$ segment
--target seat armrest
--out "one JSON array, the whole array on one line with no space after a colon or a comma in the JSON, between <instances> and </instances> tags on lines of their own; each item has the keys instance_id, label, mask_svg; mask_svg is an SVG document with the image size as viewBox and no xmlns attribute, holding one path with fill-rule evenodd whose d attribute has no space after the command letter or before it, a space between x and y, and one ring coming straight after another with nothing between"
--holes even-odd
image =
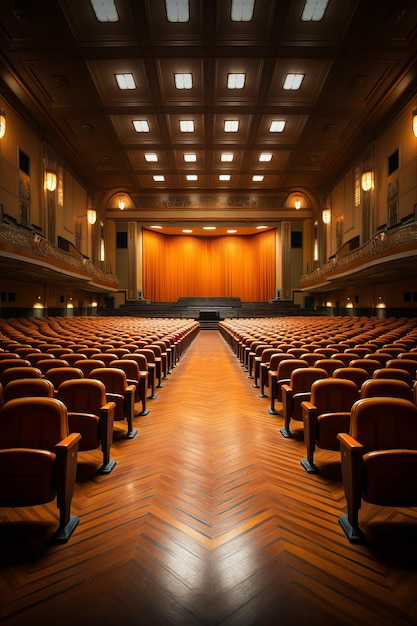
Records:
<instances>
[{"instance_id":1,"label":"seat armrest","mask_svg":"<svg viewBox=\"0 0 417 626\"><path fill-rule=\"evenodd\" d=\"M69 518L70 512L70 505L76 477L78 454L78 448L81 437L80 433L74 433L70 434L55 446L56 458L56 482L57 488L56 495L58 508L63 511L61 515Z\"/></svg>"}]
</instances>

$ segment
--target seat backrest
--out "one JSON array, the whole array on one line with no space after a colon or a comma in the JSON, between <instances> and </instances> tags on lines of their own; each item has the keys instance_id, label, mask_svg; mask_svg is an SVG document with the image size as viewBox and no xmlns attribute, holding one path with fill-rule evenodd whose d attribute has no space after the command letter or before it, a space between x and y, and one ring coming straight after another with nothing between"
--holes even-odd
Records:
<instances>
[{"instance_id":1,"label":"seat backrest","mask_svg":"<svg viewBox=\"0 0 417 626\"><path fill-rule=\"evenodd\" d=\"M319 414L335 412L349 412L354 402L359 399L360 393L356 384L352 381L346 379L331 378L316 380L311 387L311 392L310 401L317 409Z\"/></svg>"},{"instance_id":2,"label":"seat backrest","mask_svg":"<svg viewBox=\"0 0 417 626\"><path fill-rule=\"evenodd\" d=\"M259 356L260 356L262 362L265 363L270 363L270 358L271 360L272 355L277 354L277 349L273 347L267 347L269 348L264 348Z\"/></svg>"},{"instance_id":3,"label":"seat backrest","mask_svg":"<svg viewBox=\"0 0 417 626\"><path fill-rule=\"evenodd\" d=\"M46 378L51 381L56 391L61 383L67 380L84 378L84 375L81 369L69 366L63 367L53 368L49 369L46 374Z\"/></svg>"},{"instance_id":4,"label":"seat backrest","mask_svg":"<svg viewBox=\"0 0 417 626\"><path fill-rule=\"evenodd\" d=\"M94 360L98 359L104 362L107 367L111 361L116 359L117 355L114 353L101 352L94 355Z\"/></svg>"},{"instance_id":5,"label":"seat backrest","mask_svg":"<svg viewBox=\"0 0 417 626\"><path fill-rule=\"evenodd\" d=\"M359 367L366 370L371 377L373 372L380 367L380 363L376 360L368 358L359 358L357 359L352 359L349 364L350 367Z\"/></svg>"},{"instance_id":6,"label":"seat backrest","mask_svg":"<svg viewBox=\"0 0 417 626\"><path fill-rule=\"evenodd\" d=\"M123 355L121 360L135 361L141 371L147 371L148 369L148 361L147 356L143 354L138 352L134 352L124 356Z\"/></svg>"},{"instance_id":7,"label":"seat backrest","mask_svg":"<svg viewBox=\"0 0 417 626\"><path fill-rule=\"evenodd\" d=\"M20 358L18 354L13 352L7 351L3 352L0 352L0 361L7 359L15 359Z\"/></svg>"},{"instance_id":8,"label":"seat backrest","mask_svg":"<svg viewBox=\"0 0 417 626\"><path fill-rule=\"evenodd\" d=\"M51 359L55 358L53 354L42 351L40 352L30 352L32 353L26 355L26 359L30 362L32 366L37 366L37 364L40 360Z\"/></svg>"},{"instance_id":9,"label":"seat backrest","mask_svg":"<svg viewBox=\"0 0 417 626\"><path fill-rule=\"evenodd\" d=\"M83 349L80 351L88 357L86 358L94 358L94 354L95 355L101 352L101 351L99 348L95 347L88 347Z\"/></svg>"},{"instance_id":10,"label":"seat backrest","mask_svg":"<svg viewBox=\"0 0 417 626\"><path fill-rule=\"evenodd\" d=\"M58 389L57 397L62 400L67 408L68 412L91 413L98 416L102 407L106 404L106 392L105 385L99 380L87 378L81 379L73 379L62 382Z\"/></svg>"},{"instance_id":11,"label":"seat backrest","mask_svg":"<svg viewBox=\"0 0 417 626\"><path fill-rule=\"evenodd\" d=\"M409 359L417 361L417 351L414 352L410 351L408 352L402 352L399 354L398 354L397 358L402 359Z\"/></svg>"},{"instance_id":12,"label":"seat backrest","mask_svg":"<svg viewBox=\"0 0 417 626\"><path fill-rule=\"evenodd\" d=\"M301 359L292 358L288 358L281 361L278 365L277 372L277 376L278 380L290 379L292 373L295 369L300 368L304 368L308 367L308 363Z\"/></svg>"},{"instance_id":13,"label":"seat backrest","mask_svg":"<svg viewBox=\"0 0 417 626\"><path fill-rule=\"evenodd\" d=\"M367 371L361 368L351 367L350 366L337 368L332 375L335 378L342 378L347 379L353 381L357 386L359 390L365 381L369 379L369 375Z\"/></svg>"},{"instance_id":14,"label":"seat backrest","mask_svg":"<svg viewBox=\"0 0 417 626\"><path fill-rule=\"evenodd\" d=\"M396 359L391 359L386 362L385 367L390 368L403 369L407 371L411 376L413 380L416 380L417 362L412 359L398 358L394 358Z\"/></svg>"},{"instance_id":15,"label":"seat backrest","mask_svg":"<svg viewBox=\"0 0 417 626\"><path fill-rule=\"evenodd\" d=\"M353 438L363 445L366 451L390 449L417 449L417 407L411 402L401 398L374 397L361 399L354 403L351 413L350 434Z\"/></svg>"},{"instance_id":16,"label":"seat backrest","mask_svg":"<svg viewBox=\"0 0 417 626\"><path fill-rule=\"evenodd\" d=\"M145 356L147 360L148 363L154 363L156 362L156 358L155 354L152 350L144 348L140 348L142 349L138 349L132 354L141 354Z\"/></svg>"},{"instance_id":17,"label":"seat backrest","mask_svg":"<svg viewBox=\"0 0 417 626\"><path fill-rule=\"evenodd\" d=\"M86 360L88 358L85 354L74 352L70 353L65 353L60 357L67 361L70 367L72 367L76 361L82 360Z\"/></svg>"},{"instance_id":18,"label":"seat backrest","mask_svg":"<svg viewBox=\"0 0 417 626\"><path fill-rule=\"evenodd\" d=\"M309 352L305 352L299 357L302 359L306 361L310 365L314 365L317 360L325 358L325 355L321 353Z\"/></svg>"},{"instance_id":19,"label":"seat backrest","mask_svg":"<svg viewBox=\"0 0 417 626\"><path fill-rule=\"evenodd\" d=\"M289 385L293 391L294 394L299 393L310 392L312 384L317 380L324 378L328 378L328 374L325 370L311 366L297 368L291 373Z\"/></svg>"},{"instance_id":20,"label":"seat backrest","mask_svg":"<svg viewBox=\"0 0 417 626\"><path fill-rule=\"evenodd\" d=\"M118 347L116 348L115 348L110 352L114 355L113 360L119 359L125 354L129 354L130 352L127 348L123 347Z\"/></svg>"},{"instance_id":21,"label":"seat backrest","mask_svg":"<svg viewBox=\"0 0 417 626\"><path fill-rule=\"evenodd\" d=\"M344 366L349 366L350 361L355 358L357 358L357 355L353 353L349 352L338 352L337 353L333 353L333 355L329 358L338 360L343 362Z\"/></svg>"},{"instance_id":22,"label":"seat backrest","mask_svg":"<svg viewBox=\"0 0 417 626\"><path fill-rule=\"evenodd\" d=\"M47 359L38 361L37 366L42 372L45 375L49 369L53 368L62 367L68 367L69 363L65 360L60 358L53 358L51 359Z\"/></svg>"},{"instance_id":23,"label":"seat backrest","mask_svg":"<svg viewBox=\"0 0 417 626\"><path fill-rule=\"evenodd\" d=\"M153 343L151 343L147 345L146 349L152 350L154 353L156 357L161 357L163 351L160 345Z\"/></svg>"},{"instance_id":24,"label":"seat backrest","mask_svg":"<svg viewBox=\"0 0 417 626\"><path fill-rule=\"evenodd\" d=\"M18 380L22 378L42 378L42 373L40 369L36 367L27 366L23 367L10 368L6 369L0 376L0 381L3 386L6 386L10 381L14 380Z\"/></svg>"},{"instance_id":25,"label":"seat backrest","mask_svg":"<svg viewBox=\"0 0 417 626\"><path fill-rule=\"evenodd\" d=\"M405 381L394 379L375 378L366 380L362 385L361 390L361 398L372 397L393 397L406 399L413 402L413 389Z\"/></svg>"},{"instance_id":26,"label":"seat backrest","mask_svg":"<svg viewBox=\"0 0 417 626\"><path fill-rule=\"evenodd\" d=\"M12 399L24 397L54 397L54 385L49 381L42 378L19 378L21 379L12 380L6 384L3 390L3 401L4 403Z\"/></svg>"},{"instance_id":27,"label":"seat backrest","mask_svg":"<svg viewBox=\"0 0 417 626\"><path fill-rule=\"evenodd\" d=\"M381 378L401 380L405 381L411 388L413 381L412 377L405 369L382 367L382 368L376 369L373 373L373 378Z\"/></svg>"},{"instance_id":28,"label":"seat backrest","mask_svg":"<svg viewBox=\"0 0 417 626\"><path fill-rule=\"evenodd\" d=\"M88 376L91 370L101 367L105 368L105 364L102 360L94 359L86 358L88 359L82 359L74 362L73 366L82 370L85 377L89 377Z\"/></svg>"},{"instance_id":29,"label":"seat backrest","mask_svg":"<svg viewBox=\"0 0 417 626\"><path fill-rule=\"evenodd\" d=\"M295 359L294 355L289 355L288 353L274 352L270 358L269 365L269 369L272 371L277 371L280 363L285 360L295 360Z\"/></svg>"},{"instance_id":30,"label":"seat backrest","mask_svg":"<svg viewBox=\"0 0 417 626\"><path fill-rule=\"evenodd\" d=\"M31 362L29 360L21 358L10 358L8 359L4 359L0 361L0 375L7 369L14 367L29 367L31 366Z\"/></svg>"},{"instance_id":31,"label":"seat backrest","mask_svg":"<svg viewBox=\"0 0 417 626\"><path fill-rule=\"evenodd\" d=\"M46 397L13 398L0 409L0 449L19 447L42 449L53 451L56 444L68 435L68 423L66 407L62 402L54 398Z\"/></svg>"},{"instance_id":32,"label":"seat backrest","mask_svg":"<svg viewBox=\"0 0 417 626\"><path fill-rule=\"evenodd\" d=\"M339 368L344 366L344 365L343 361L336 359L328 358L324 358L326 359L321 359L317 360L314 364L315 367L318 367L323 369L327 371L327 372L330 377L333 373L335 369Z\"/></svg>"},{"instance_id":33,"label":"seat backrest","mask_svg":"<svg viewBox=\"0 0 417 626\"><path fill-rule=\"evenodd\" d=\"M117 359L110 363L109 367L114 367L120 369L124 371L128 379L131 380L138 381L140 374L140 368L137 360L133 359L123 358ZM144 358L146 362L146 357L144 357Z\"/></svg>"},{"instance_id":34,"label":"seat backrest","mask_svg":"<svg viewBox=\"0 0 417 626\"><path fill-rule=\"evenodd\" d=\"M127 386L128 386L126 373L121 369L114 367L107 367L105 368L97 368L92 370L89 374L89 378L99 380L103 382L107 392L109 392L124 395Z\"/></svg>"}]
</instances>

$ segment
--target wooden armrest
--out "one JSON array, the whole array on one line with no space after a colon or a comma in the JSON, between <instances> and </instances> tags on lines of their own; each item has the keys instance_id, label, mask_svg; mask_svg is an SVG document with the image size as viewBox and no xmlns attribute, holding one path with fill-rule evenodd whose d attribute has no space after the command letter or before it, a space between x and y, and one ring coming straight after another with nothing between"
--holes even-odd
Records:
<instances>
[{"instance_id":1,"label":"wooden armrest","mask_svg":"<svg viewBox=\"0 0 417 626\"><path fill-rule=\"evenodd\" d=\"M353 450L355 449L360 450L364 450L363 445L358 442L350 435L346 433L339 433L337 436L340 442L341 448L343 447L347 450Z\"/></svg>"},{"instance_id":2,"label":"wooden armrest","mask_svg":"<svg viewBox=\"0 0 417 626\"><path fill-rule=\"evenodd\" d=\"M301 405L304 413L304 410L310 412L317 410L315 406L309 401L302 401Z\"/></svg>"},{"instance_id":3,"label":"wooden armrest","mask_svg":"<svg viewBox=\"0 0 417 626\"><path fill-rule=\"evenodd\" d=\"M81 434L79 433L74 433L76 432L70 434L58 443L56 444L55 448L58 455L58 450L61 449L69 450L73 448L74 446L78 444L78 443L81 438Z\"/></svg>"}]
</instances>

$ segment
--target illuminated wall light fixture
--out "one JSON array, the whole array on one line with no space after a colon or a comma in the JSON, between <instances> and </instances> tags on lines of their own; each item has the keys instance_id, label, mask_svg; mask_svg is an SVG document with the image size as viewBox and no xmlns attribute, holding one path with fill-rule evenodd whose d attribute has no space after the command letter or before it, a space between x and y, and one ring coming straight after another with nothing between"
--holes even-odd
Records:
<instances>
[{"instance_id":1,"label":"illuminated wall light fixture","mask_svg":"<svg viewBox=\"0 0 417 626\"><path fill-rule=\"evenodd\" d=\"M362 174L361 181L361 185L362 189L366 192L371 190L372 189L374 185L373 178L373 172L371 171L367 171Z\"/></svg>"},{"instance_id":2,"label":"illuminated wall light fixture","mask_svg":"<svg viewBox=\"0 0 417 626\"><path fill-rule=\"evenodd\" d=\"M417 136L417 110L414 110L412 114L412 123L413 133L416 138ZM4 135L0 135L1 136L3 136ZM0 128L1 130L1 125ZM1 117L0 119L1 121Z\"/></svg>"},{"instance_id":3,"label":"illuminated wall light fixture","mask_svg":"<svg viewBox=\"0 0 417 626\"><path fill-rule=\"evenodd\" d=\"M0 111L0 139L1 139L5 136L6 130L6 116L4 112L2 111Z\"/></svg>"},{"instance_id":4,"label":"illuminated wall light fixture","mask_svg":"<svg viewBox=\"0 0 417 626\"><path fill-rule=\"evenodd\" d=\"M123 198L120 198L118 204L120 210L123 211L125 207L125 202Z\"/></svg>"},{"instance_id":5,"label":"illuminated wall light fixture","mask_svg":"<svg viewBox=\"0 0 417 626\"><path fill-rule=\"evenodd\" d=\"M45 174L45 187L48 191L52 192L55 191L57 184L57 176L55 172L48 170Z\"/></svg>"},{"instance_id":6,"label":"illuminated wall light fixture","mask_svg":"<svg viewBox=\"0 0 417 626\"><path fill-rule=\"evenodd\" d=\"M331 210L328 208L322 210L322 220L324 224L330 224L331 220Z\"/></svg>"},{"instance_id":7,"label":"illuminated wall light fixture","mask_svg":"<svg viewBox=\"0 0 417 626\"><path fill-rule=\"evenodd\" d=\"M296 210L299 210L301 207L301 203L300 199L297 198L295 201L294 205Z\"/></svg>"},{"instance_id":8,"label":"illuminated wall light fixture","mask_svg":"<svg viewBox=\"0 0 417 626\"><path fill-rule=\"evenodd\" d=\"M88 209L87 212L87 220L90 225L96 224L95 223L97 218L97 214L95 210L93 209Z\"/></svg>"}]
</instances>

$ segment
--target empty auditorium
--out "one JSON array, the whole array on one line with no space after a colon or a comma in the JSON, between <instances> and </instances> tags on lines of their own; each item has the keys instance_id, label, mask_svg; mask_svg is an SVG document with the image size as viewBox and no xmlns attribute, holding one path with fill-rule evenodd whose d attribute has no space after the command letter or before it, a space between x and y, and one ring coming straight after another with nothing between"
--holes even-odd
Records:
<instances>
[{"instance_id":1,"label":"empty auditorium","mask_svg":"<svg viewBox=\"0 0 417 626\"><path fill-rule=\"evenodd\" d=\"M90 624L96 626L417 626L417 2L406 0L6 0L0 11L0 623L9 626Z\"/></svg>"}]
</instances>

